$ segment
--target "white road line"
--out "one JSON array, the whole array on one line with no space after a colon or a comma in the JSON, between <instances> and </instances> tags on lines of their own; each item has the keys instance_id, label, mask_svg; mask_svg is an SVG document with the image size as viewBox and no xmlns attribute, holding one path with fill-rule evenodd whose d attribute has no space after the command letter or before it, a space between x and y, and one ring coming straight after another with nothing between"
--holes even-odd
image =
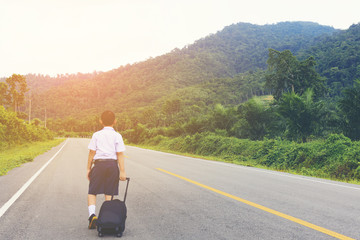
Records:
<instances>
[{"instance_id":1,"label":"white road line","mask_svg":"<svg viewBox=\"0 0 360 240\"><path fill-rule=\"evenodd\" d=\"M214 161L207 160L196 158L189 157L175 154L158 151L149 149L146 149L132 146L130 147L141 149L147 151L159 153L166 155L175 156L193 160L205 162L211 164L216 164L233 168L245 168L249 170L266 173L269 174L291 178L296 179L308 181L318 183L335 186L345 188L356 190L360 190L360 187L355 187L349 186L334 182L325 182L328 181L332 181L324 179L322 182L320 179L303 176L292 175L291 173L283 173L269 170L265 170L253 167L250 167L229 163Z\"/></svg>"},{"instance_id":2,"label":"white road line","mask_svg":"<svg viewBox=\"0 0 360 240\"><path fill-rule=\"evenodd\" d=\"M66 140L63 146L54 154L52 158L47 161L29 180L7 201L0 209L0 219L3 215L12 205L21 195L30 185L40 174L52 161L60 152L64 147L67 144L68 140Z\"/></svg>"}]
</instances>

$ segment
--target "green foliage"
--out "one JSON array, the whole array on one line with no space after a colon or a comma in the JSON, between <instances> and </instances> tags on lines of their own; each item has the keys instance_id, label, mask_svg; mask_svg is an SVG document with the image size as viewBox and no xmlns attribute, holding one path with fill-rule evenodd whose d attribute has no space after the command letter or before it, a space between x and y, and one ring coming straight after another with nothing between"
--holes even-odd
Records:
<instances>
[{"instance_id":1,"label":"green foliage","mask_svg":"<svg viewBox=\"0 0 360 240\"><path fill-rule=\"evenodd\" d=\"M172 100L168 100L164 103L162 108L165 118L165 125L168 125L172 123L173 121L174 115L180 111L181 109L181 102L179 99L176 99Z\"/></svg>"},{"instance_id":2,"label":"green foliage","mask_svg":"<svg viewBox=\"0 0 360 240\"><path fill-rule=\"evenodd\" d=\"M208 120L209 128L209 129L216 130L216 129L225 130L229 132L235 122L236 122L237 118L236 108L226 108L220 104L216 104L218 105L215 105L210 114L209 121Z\"/></svg>"},{"instance_id":3,"label":"green foliage","mask_svg":"<svg viewBox=\"0 0 360 240\"><path fill-rule=\"evenodd\" d=\"M24 103L25 99L25 93L28 89L27 88L26 78L23 76L18 74L14 74L6 79L6 83L8 86L7 92L5 96L6 96L7 104L13 107L14 111L16 112L20 106ZM2 86L2 92L4 87L5 86Z\"/></svg>"},{"instance_id":4,"label":"green foliage","mask_svg":"<svg viewBox=\"0 0 360 240\"><path fill-rule=\"evenodd\" d=\"M313 102L313 94L312 90L308 90L301 96L293 92L284 94L279 101L277 111L280 116L286 121L287 133L288 137L295 140L300 139L305 142L307 138L311 135L317 135L319 131L321 124L322 116L324 115L323 106L322 102Z\"/></svg>"},{"instance_id":5,"label":"green foliage","mask_svg":"<svg viewBox=\"0 0 360 240\"><path fill-rule=\"evenodd\" d=\"M14 112L8 111L2 106L0 106L0 137L1 141L0 148L4 149L5 147L13 145L22 144L27 142L36 141L44 141L53 138L53 133L49 130L41 127L26 123L24 120L17 118L16 113Z\"/></svg>"},{"instance_id":6,"label":"green foliage","mask_svg":"<svg viewBox=\"0 0 360 240\"><path fill-rule=\"evenodd\" d=\"M265 167L272 169L291 172L311 176L349 181L360 181L360 142L351 142L351 140L343 135L333 134L328 136L327 140L318 140L304 143L300 143L275 139L266 139L262 141L253 141L246 139L241 139L230 137L221 136L215 133L203 132L194 135L174 138L159 136L148 140L144 143L148 145L156 145L158 149L194 154L201 156L215 157L224 161L250 166Z\"/></svg>"},{"instance_id":7,"label":"green foliage","mask_svg":"<svg viewBox=\"0 0 360 240\"><path fill-rule=\"evenodd\" d=\"M283 93L294 92L299 94L303 94L307 89L312 88L316 97L318 97L323 95L325 91L324 80L315 70L314 65L315 67L316 63L312 57L309 58L303 61L299 61L288 49L282 52L277 51L273 49L269 49L268 68L268 72L266 76L266 84L268 88L274 91L274 97L276 100L280 99Z\"/></svg>"},{"instance_id":8,"label":"green foliage","mask_svg":"<svg viewBox=\"0 0 360 240\"><path fill-rule=\"evenodd\" d=\"M124 132L123 131L123 135L127 141L134 143L139 143L145 141L148 136L148 131L144 125L142 124L137 124L135 128L133 129L128 130Z\"/></svg>"},{"instance_id":9,"label":"green foliage","mask_svg":"<svg viewBox=\"0 0 360 240\"><path fill-rule=\"evenodd\" d=\"M360 80L356 80L353 87L344 89L343 93L343 97L338 102L339 106L344 117L344 123L343 127L344 129L344 133L352 139L356 140L360 140Z\"/></svg>"},{"instance_id":10,"label":"green foliage","mask_svg":"<svg viewBox=\"0 0 360 240\"><path fill-rule=\"evenodd\" d=\"M295 87L297 67L298 62L295 56L293 56L290 50L286 50L282 52L277 51L273 49L269 49L269 57L267 61L268 67L268 73L266 76L266 83L268 88L274 90L274 98L278 99L282 96L283 92L287 92L294 91Z\"/></svg>"},{"instance_id":11,"label":"green foliage","mask_svg":"<svg viewBox=\"0 0 360 240\"><path fill-rule=\"evenodd\" d=\"M274 115L271 111L269 104L257 97L253 97L253 98L246 102L242 104L238 107L238 111L240 115L240 119L234 124L231 130L231 135L235 136L239 138L248 138L254 140L261 140L264 136L268 134L270 125L274 120Z\"/></svg>"},{"instance_id":12,"label":"green foliage","mask_svg":"<svg viewBox=\"0 0 360 240\"><path fill-rule=\"evenodd\" d=\"M8 85L6 83L2 82L0 82L0 105L5 105L7 103L7 99L6 97L8 89Z\"/></svg>"},{"instance_id":13,"label":"green foliage","mask_svg":"<svg viewBox=\"0 0 360 240\"><path fill-rule=\"evenodd\" d=\"M343 88L352 86L354 79L360 79L360 46L359 42L360 38L360 24L353 24L349 29L338 31L332 35L319 38L318 42L308 49L303 49L300 54L300 58L304 59L312 55L316 60L318 64L316 68L319 74L327 78L327 83L331 96L335 96L340 95Z\"/></svg>"},{"instance_id":14,"label":"green foliage","mask_svg":"<svg viewBox=\"0 0 360 240\"><path fill-rule=\"evenodd\" d=\"M234 69L237 74L258 68L261 69L266 69L266 56L269 48L277 49L282 51L287 49L295 53L302 49L307 48L313 44L317 37L323 34L329 34L336 31L332 28L309 22L283 22L277 24L260 26L247 23L239 23L226 27L221 31L216 34L197 41L188 47L188 51L195 50L203 52L208 52L209 48L213 52L217 53L217 56L223 56L222 60L228 63L228 69Z\"/></svg>"},{"instance_id":15,"label":"green foliage","mask_svg":"<svg viewBox=\"0 0 360 240\"><path fill-rule=\"evenodd\" d=\"M64 139L56 139L49 141L50 140L45 141L23 144L25 145L13 146L10 148L5 149L0 152L0 176L4 175L10 170L21 165L21 164L32 161L37 156L45 152L55 146L61 143Z\"/></svg>"},{"instance_id":16,"label":"green foliage","mask_svg":"<svg viewBox=\"0 0 360 240\"><path fill-rule=\"evenodd\" d=\"M184 129L186 133L191 135L209 130L209 126L208 119L207 120L204 116L203 118L192 118L187 122L184 125Z\"/></svg>"}]
</instances>

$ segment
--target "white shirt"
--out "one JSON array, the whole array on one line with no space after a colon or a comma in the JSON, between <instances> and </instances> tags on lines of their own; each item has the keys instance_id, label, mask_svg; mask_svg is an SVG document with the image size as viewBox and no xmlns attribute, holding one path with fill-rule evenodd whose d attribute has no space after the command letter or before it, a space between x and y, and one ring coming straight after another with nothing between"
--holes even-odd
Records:
<instances>
[{"instance_id":1,"label":"white shirt","mask_svg":"<svg viewBox=\"0 0 360 240\"><path fill-rule=\"evenodd\" d=\"M99 159L117 159L116 153L119 152L123 152L125 151L125 147L122 136L111 127L104 127L103 129L99 131L94 133L90 142L88 146L88 149L95 151L96 151L96 153L94 157L94 160Z\"/></svg>"}]
</instances>

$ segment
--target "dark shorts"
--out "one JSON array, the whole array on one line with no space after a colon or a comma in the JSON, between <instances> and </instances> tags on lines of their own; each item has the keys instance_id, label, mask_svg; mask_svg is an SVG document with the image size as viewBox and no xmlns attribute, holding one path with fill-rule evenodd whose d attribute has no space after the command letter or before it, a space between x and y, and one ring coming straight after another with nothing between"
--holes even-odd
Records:
<instances>
[{"instance_id":1,"label":"dark shorts","mask_svg":"<svg viewBox=\"0 0 360 240\"><path fill-rule=\"evenodd\" d=\"M91 170L89 175L90 177L89 189L88 194L97 195L97 194L114 195L118 195L119 179L119 170L118 166L117 161L105 161L99 162L95 161L95 165Z\"/></svg>"}]
</instances>

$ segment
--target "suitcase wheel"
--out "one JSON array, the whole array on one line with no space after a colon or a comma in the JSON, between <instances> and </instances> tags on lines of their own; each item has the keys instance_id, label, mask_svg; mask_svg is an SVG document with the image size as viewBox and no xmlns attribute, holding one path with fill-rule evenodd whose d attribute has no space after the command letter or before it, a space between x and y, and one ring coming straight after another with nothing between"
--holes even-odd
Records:
<instances>
[{"instance_id":1,"label":"suitcase wheel","mask_svg":"<svg viewBox=\"0 0 360 240\"><path fill-rule=\"evenodd\" d=\"M99 232L98 231L98 236L101 237L105 236L102 234L104 233Z\"/></svg>"},{"instance_id":2,"label":"suitcase wheel","mask_svg":"<svg viewBox=\"0 0 360 240\"><path fill-rule=\"evenodd\" d=\"M116 233L116 237L122 237L122 232L121 232L119 227L116 227L115 229Z\"/></svg>"}]
</instances>

